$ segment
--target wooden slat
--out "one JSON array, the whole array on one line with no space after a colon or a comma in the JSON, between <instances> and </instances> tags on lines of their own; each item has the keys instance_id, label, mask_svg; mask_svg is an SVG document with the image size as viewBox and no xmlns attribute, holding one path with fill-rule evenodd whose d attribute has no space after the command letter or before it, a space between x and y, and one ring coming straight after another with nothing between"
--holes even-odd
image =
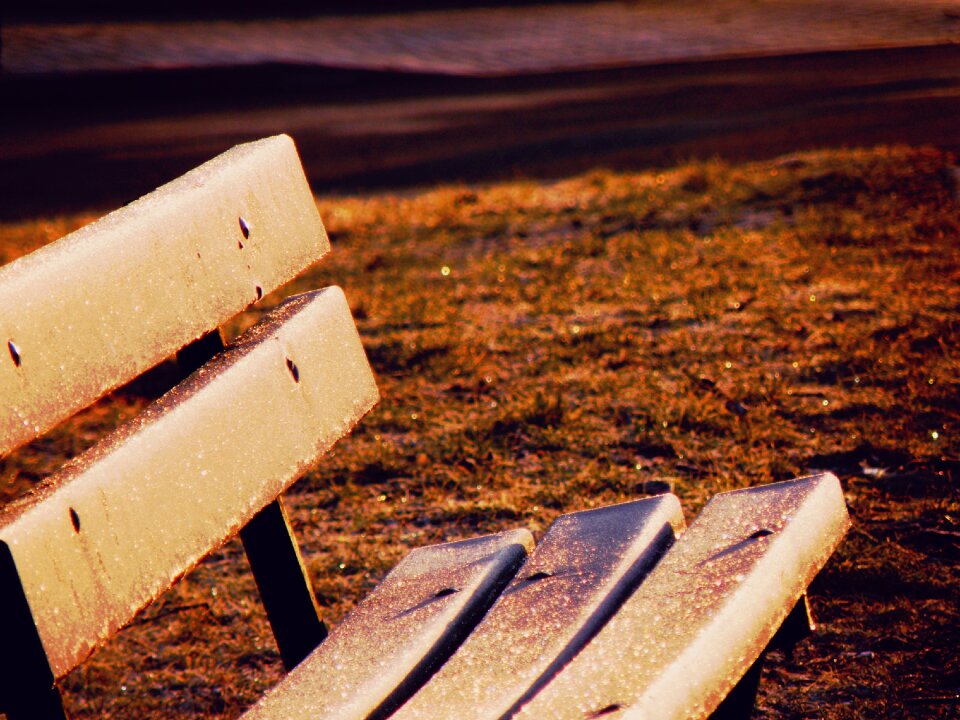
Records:
<instances>
[{"instance_id":1,"label":"wooden slat","mask_svg":"<svg viewBox=\"0 0 960 720\"><path fill-rule=\"evenodd\" d=\"M319 718L357 719L387 717L391 710L416 691L439 664L451 654L513 576L534 543L531 534L523 529L481 538L414 550L333 630L325 641L242 718L246 720L312 720Z\"/></svg>"},{"instance_id":2,"label":"wooden slat","mask_svg":"<svg viewBox=\"0 0 960 720\"><path fill-rule=\"evenodd\" d=\"M144 372L293 277L328 252L329 244L292 141L284 135L237 147L133 203L29 255L0 268L0 438L0 455L39 435L104 394Z\"/></svg>"},{"instance_id":3,"label":"wooden slat","mask_svg":"<svg viewBox=\"0 0 960 720\"><path fill-rule=\"evenodd\" d=\"M837 477L827 474L716 495L633 595L587 647L515 716L526 718L639 718L658 720L706 718L752 666L842 538L849 521Z\"/></svg>"},{"instance_id":4,"label":"wooden slat","mask_svg":"<svg viewBox=\"0 0 960 720\"><path fill-rule=\"evenodd\" d=\"M497 720L544 683L595 635L666 550L684 525L680 503L672 494L563 516L555 521L514 580L460 649L415 696L392 717L398 720L445 718Z\"/></svg>"},{"instance_id":5,"label":"wooden slat","mask_svg":"<svg viewBox=\"0 0 960 720\"><path fill-rule=\"evenodd\" d=\"M814 628L809 609L807 594L803 594L770 642L750 668L710 715L708 720L750 720L754 711L765 658L769 650L779 649L791 652L797 642L810 635Z\"/></svg>"},{"instance_id":6,"label":"wooden slat","mask_svg":"<svg viewBox=\"0 0 960 720\"><path fill-rule=\"evenodd\" d=\"M343 294L337 287L290 299L226 351L143 412L138 418L61 470L39 492L9 506L0 513L0 541L10 552L54 678L60 677L204 555L230 537L294 481L371 408L379 396ZM7 664L20 652L5 642L2 648ZM10 636L0 625L0 638Z\"/></svg>"}]
</instances>

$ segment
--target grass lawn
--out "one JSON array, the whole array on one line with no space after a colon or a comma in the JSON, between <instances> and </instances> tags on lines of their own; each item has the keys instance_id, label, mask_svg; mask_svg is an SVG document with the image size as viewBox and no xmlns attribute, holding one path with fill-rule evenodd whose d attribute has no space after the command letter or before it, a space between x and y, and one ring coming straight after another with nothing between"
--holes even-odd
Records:
<instances>
[{"instance_id":1,"label":"grass lawn","mask_svg":"<svg viewBox=\"0 0 960 720\"><path fill-rule=\"evenodd\" d=\"M830 469L841 477L855 526L810 593L819 630L789 657L774 653L764 676L757 718L948 718L960 713L960 606L960 198L953 160L932 149L879 148L800 154L747 165L705 161L649 174L596 173L552 183L518 181L478 188L444 186L408 194L318 199L334 248L332 257L283 291L287 294L331 283L344 286L383 394L381 405L319 466L286 496L326 618L333 624L412 547L523 525L542 532L557 514L673 490L691 517L713 493ZM239 545L236 541L219 550L65 681L66 701L77 717L235 717L281 676L280 662ZM0 463L6 496L20 494L146 402L129 394L116 394ZM0 261L10 260L92 219L87 214L0 225ZM280 299L270 296L229 331L235 333Z\"/></svg>"}]
</instances>

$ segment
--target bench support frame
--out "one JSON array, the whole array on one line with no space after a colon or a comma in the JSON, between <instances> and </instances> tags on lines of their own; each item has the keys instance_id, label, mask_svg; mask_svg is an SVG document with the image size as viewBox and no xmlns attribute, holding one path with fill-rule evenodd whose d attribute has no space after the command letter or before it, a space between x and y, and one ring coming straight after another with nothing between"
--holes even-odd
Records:
<instances>
[{"instance_id":1,"label":"bench support frame","mask_svg":"<svg viewBox=\"0 0 960 720\"><path fill-rule=\"evenodd\" d=\"M239 533L285 667L289 671L298 664L325 639L327 634L299 548L281 499L277 498L256 515Z\"/></svg>"},{"instance_id":2,"label":"bench support frame","mask_svg":"<svg viewBox=\"0 0 960 720\"><path fill-rule=\"evenodd\" d=\"M4 638L15 650L18 662L5 670L5 675L0 681L4 687L0 712L5 712L9 720L67 720L60 693L56 686L38 634L12 557L6 545L0 542L0 586L5 590L0 595L0 613L11 620L9 627L13 629L15 636Z\"/></svg>"}]
</instances>

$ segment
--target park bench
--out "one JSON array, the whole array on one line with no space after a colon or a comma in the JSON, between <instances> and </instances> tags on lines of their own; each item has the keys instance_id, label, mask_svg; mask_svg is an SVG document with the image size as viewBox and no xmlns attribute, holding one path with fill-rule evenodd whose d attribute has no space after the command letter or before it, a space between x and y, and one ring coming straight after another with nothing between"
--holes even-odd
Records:
<instances>
[{"instance_id":1,"label":"park bench","mask_svg":"<svg viewBox=\"0 0 960 720\"><path fill-rule=\"evenodd\" d=\"M0 269L0 340L7 356L0 364L0 454L34 439L104 395L166 362L181 381L136 418L66 465L30 494L0 510L0 615L4 672L0 674L0 710L12 720L67 717L56 683L208 554L239 533L288 675L244 716L248 720L311 718L617 717L682 718L749 716L766 650L793 642L810 629L805 591L841 539L848 522L838 480L828 474L717 495L686 531L678 500L669 494L560 516L536 546L526 529L416 549L327 635L280 496L377 402L378 392L342 291L334 287L291 297L225 348L218 328L323 256L330 247L291 139L282 136L242 145L103 219Z\"/></svg>"}]
</instances>

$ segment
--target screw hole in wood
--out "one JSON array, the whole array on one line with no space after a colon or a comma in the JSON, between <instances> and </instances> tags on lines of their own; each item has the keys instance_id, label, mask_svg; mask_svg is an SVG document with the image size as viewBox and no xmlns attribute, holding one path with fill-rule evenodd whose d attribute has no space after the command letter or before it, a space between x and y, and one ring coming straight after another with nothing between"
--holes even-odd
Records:
<instances>
[{"instance_id":1,"label":"screw hole in wood","mask_svg":"<svg viewBox=\"0 0 960 720\"><path fill-rule=\"evenodd\" d=\"M589 714L587 717L591 719L607 716L622 710L623 706L619 704L614 703Z\"/></svg>"},{"instance_id":2,"label":"screw hole in wood","mask_svg":"<svg viewBox=\"0 0 960 720\"><path fill-rule=\"evenodd\" d=\"M286 363L288 370L293 378L295 382L299 383L299 370L295 363L291 359L287 358Z\"/></svg>"},{"instance_id":3,"label":"screw hole in wood","mask_svg":"<svg viewBox=\"0 0 960 720\"><path fill-rule=\"evenodd\" d=\"M525 578L525 582L534 582L542 580L553 576L553 574L549 572L543 571L538 571Z\"/></svg>"},{"instance_id":4,"label":"screw hole in wood","mask_svg":"<svg viewBox=\"0 0 960 720\"><path fill-rule=\"evenodd\" d=\"M78 533L80 532L80 519L78 513L72 506L69 510L70 520L75 532Z\"/></svg>"},{"instance_id":5,"label":"screw hole in wood","mask_svg":"<svg viewBox=\"0 0 960 720\"><path fill-rule=\"evenodd\" d=\"M12 340L8 340L7 344L9 353L16 367L20 368L21 364L21 357L18 349Z\"/></svg>"}]
</instances>

